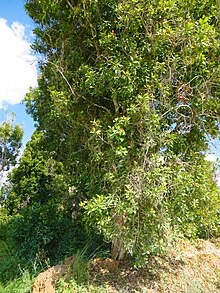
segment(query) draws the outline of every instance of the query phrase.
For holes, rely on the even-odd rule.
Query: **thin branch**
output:
[[[67,84],[73,96],[74,95],[76,98],[76,95],[72,87],[62,71],[59,67],[59,66],[50,61],[47,62],[49,63],[56,67],[57,70],[61,75]]]

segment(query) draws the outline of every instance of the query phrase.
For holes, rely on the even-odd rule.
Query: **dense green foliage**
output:
[[[27,108],[44,132],[47,148],[54,152],[54,158],[62,161],[66,176],[73,179],[71,184],[80,195],[86,223],[96,228],[105,236],[106,240],[113,242],[113,257],[119,257],[125,251],[142,254],[150,253],[161,248],[167,233],[173,234],[173,229],[188,236],[200,235],[215,225],[219,206],[218,191],[212,179],[212,167],[204,159],[204,153],[208,148],[208,138],[217,136],[219,132],[218,124],[219,110],[219,36],[216,3],[212,1],[111,1],[27,1],[26,6],[28,12],[37,25],[34,49],[45,57],[41,63],[41,75],[38,88],[29,93],[26,98]]]
[[[10,273],[10,271],[15,272],[16,262],[15,258],[11,257],[10,244],[8,240],[9,232],[8,234],[10,223],[10,218],[7,211],[3,206],[3,202],[5,198],[8,187],[3,185],[6,180],[9,169],[13,167],[17,162],[18,157],[20,153],[21,143],[23,135],[23,129],[18,125],[14,125],[14,113],[9,117],[8,115],[7,119],[0,124],[0,284],[2,278],[7,277]]]
[[[7,120],[1,123],[0,128],[0,179],[3,174],[3,172],[9,170],[10,167],[15,165],[16,163],[16,159],[19,154],[19,150],[21,146],[21,141],[23,136],[23,132],[20,126],[18,125],[14,125],[13,117],[12,115],[12,120]]]
[[[28,144],[17,168],[12,172],[4,206],[11,217],[11,235],[24,254],[29,251],[30,258],[43,251],[48,257],[55,259],[71,252],[87,238],[99,234],[112,245],[112,257],[120,259],[129,254],[141,262],[150,254],[162,252],[174,237],[207,237],[219,235],[219,209],[220,203],[219,190],[214,179],[216,167],[205,159],[209,138],[219,138],[219,124],[220,110],[219,95],[220,69],[219,65],[220,53],[218,9],[216,1],[180,0],[149,1],[143,0],[116,1],[66,0],[57,1],[45,0],[40,1],[28,0],[25,6],[28,13],[36,24],[34,50],[41,56],[38,86],[26,95],[25,102],[27,110],[37,123],[37,130]]]
[[[74,199],[63,178],[63,168],[62,163],[57,162],[52,158],[48,152],[43,149],[43,137],[42,133],[35,132],[31,140],[26,146],[26,148],[19,162],[19,166],[12,171],[10,175],[10,185],[5,191],[6,198],[2,203],[10,216],[10,233],[9,237],[18,251],[19,258],[23,258],[25,262],[30,262],[37,257],[39,262],[49,260],[52,262],[62,259],[65,255],[73,253],[91,238],[91,234],[87,233],[80,223],[80,210],[77,214],[74,210]]]

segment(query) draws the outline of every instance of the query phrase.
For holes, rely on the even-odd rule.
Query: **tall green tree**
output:
[[[44,0],[40,1],[30,0],[25,2],[27,11],[36,24],[34,49],[43,56],[40,65],[41,74],[37,89],[33,89],[26,97],[25,103],[28,111],[38,123],[38,129],[43,130],[47,141],[47,147],[65,167],[65,173],[71,180],[71,184],[81,195],[81,204],[85,210],[85,221],[90,225],[97,228],[112,244],[112,253],[114,258],[122,258],[126,252],[139,254],[143,256],[160,250],[174,231],[190,236],[214,232],[218,221],[217,214],[219,207],[219,193],[213,178],[213,167],[204,160],[209,138],[219,137],[220,91],[219,85],[220,73],[219,62],[220,52],[218,8],[217,2],[213,0],[177,0],[151,1],[141,0],[115,1],[68,0],[56,1]]]
[[[33,135],[31,139],[27,144],[25,149],[20,159],[17,167],[13,169],[9,176],[10,182],[9,193],[6,197],[6,204],[8,211],[12,214],[16,214],[24,207],[30,204],[31,207],[35,203],[43,205],[49,202],[58,202],[60,194],[65,193],[67,188],[63,179],[62,170],[62,163],[57,162],[52,159],[48,151],[43,148],[44,145],[43,134],[36,131]],[[56,188],[56,193],[53,192]]]
[[[9,245],[6,244],[8,235],[9,225],[8,224],[10,220],[6,211],[3,206],[3,202],[5,199],[5,192],[8,186],[4,186],[4,183],[9,170],[16,165],[22,143],[23,132],[22,128],[18,125],[14,125],[14,113],[9,117],[8,115],[7,119],[0,124],[0,244],[0,279],[4,280],[10,275],[9,271],[13,270],[15,261],[12,259],[8,253],[9,249]]]
[[[52,261],[58,260],[70,252],[74,253],[76,248],[76,242],[79,246],[84,239],[81,233],[83,230],[78,220],[79,216],[79,211],[74,210],[74,202],[79,200],[73,197],[71,191],[68,187],[68,180],[65,179],[63,169],[63,163],[54,160],[50,153],[44,147],[44,137],[42,132],[35,131],[31,139],[27,144],[18,164],[9,175],[9,183],[4,190],[4,200],[1,201],[1,205],[10,217],[8,228],[10,232],[8,238],[17,254],[22,260],[29,261],[34,261],[39,260],[44,262],[47,257]]]

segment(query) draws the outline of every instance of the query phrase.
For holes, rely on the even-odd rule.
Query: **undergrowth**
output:
[[[26,270],[22,272],[20,276],[14,279],[7,282],[6,284],[0,283],[0,292],[3,293],[29,293],[32,291],[32,287],[34,282],[34,276],[30,274],[27,270]]]

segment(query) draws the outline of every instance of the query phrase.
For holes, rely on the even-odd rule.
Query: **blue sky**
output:
[[[36,62],[36,57],[34,57],[30,49],[30,44],[33,40],[33,35],[32,30],[34,27],[33,21],[29,18],[24,9],[25,0],[0,0],[0,38],[1,42],[0,49],[0,122],[6,119],[6,111],[9,113],[14,112],[16,115],[16,123],[21,124],[24,130],[24,143],[26,143],[30,138],[34,130],[34,123],[31,117],[26,114],[24,105],[21,104],[21,101],[30,86],[35,86],[37,77]]]
[[[28,26],[33,27],[33,23],[31,19],[29,18],[24,10],[24,7],[25,1],[21,0],[0,0],[0,17],[6,18],[5,19],[11,24],[15,21],[16,21],[28,27]]]

